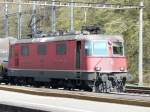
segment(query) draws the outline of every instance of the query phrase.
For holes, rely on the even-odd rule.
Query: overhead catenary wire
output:
[[[48,4],[42,3],[34,3],[28,2],[30,3],[24,2],[19,3],[15,2],[0,2],[0,4],[6,4],[4,3],[10,4],[14,4],[19,5],[17,4],[24,5],[32,5],[34,4],[40,6],[48,6],[63,7],[72,7],[73,4],[73,7],[78,8],[93,8],[98,9],[96,8],[107,9],[111,9],[109,10],[114,9],[131,9],[140,8],[140,6],[138,5],[130,5],[114,4],[104,4],[96,2],[95,3],[89,2],[73,2],[67,1],[69,2],[59,1],[52,1],[52,3],[46,3]]]

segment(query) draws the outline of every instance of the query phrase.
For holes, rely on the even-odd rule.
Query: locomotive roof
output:
[[[123,37],[120,35],[103,35],[99,34],[91,35],[85,35],[82,34],[78,35],[72,35],[58,36],[47,37],[35,38],[21,39],[11,44],[20,43],[31,43],[42,42],[57,41],[73,40],[107,40],[118,41],[122,41],[123,43]]]

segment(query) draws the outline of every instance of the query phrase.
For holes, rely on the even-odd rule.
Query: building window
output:
[[[39,46],[38,44],[37,51],[38,55],[45,55],[46,53],[46,45],[42,44],[40,44]]]
[[[59,55],[66,54],[66,44],[64,43],[60,43],[62,44],[56,44],[56,54]]]
[[[21,55],[24,56],[28,56],[29,54],[29,49],[28,45],[22,45],[21,48]]]

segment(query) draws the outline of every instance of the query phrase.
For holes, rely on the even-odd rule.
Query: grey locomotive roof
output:
[[[71,35],[59,36],[47,37],[35,38],[25,39],[21,39],[11,44],[20,43],[31,43],[42,42],[57,41],[72,40],[110,40],[114,41],[118,40],[119,41],[123,41],[123,37],[120,35],[103,35],[99,34],[93,35],[85,35],[82,34],[78,35]]]

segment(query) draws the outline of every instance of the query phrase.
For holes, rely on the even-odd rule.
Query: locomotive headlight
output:
[[[124,67],[120,67],[120,71],[125,71],[125,68]]]
[[[101,71],[101,67],[97,66],[95,68],[96,71]]]

